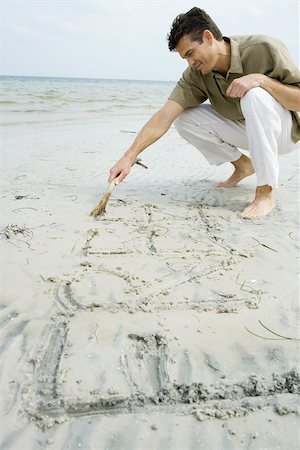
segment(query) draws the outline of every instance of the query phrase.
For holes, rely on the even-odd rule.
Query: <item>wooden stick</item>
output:
[[[98,216],[104,214],[106,206],[111,195],[116,186],[115,181],[115,179],[110,182],[110,183],[106,192],[100,201],[95,208],[91,211],[91,215],[96,218]],[[147,166],[143,164],[139,158],[138,158],[133,161],[132,165],[137,164],[145,168],[145,169],[149,168]]]

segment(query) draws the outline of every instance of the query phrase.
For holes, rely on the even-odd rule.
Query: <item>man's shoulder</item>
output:
[[[238,35],[230,36],[230,39],[238,43],[239,47],[242,49],[244,49],[257,46],[261,46],[267,48],[278,48],[285,47],[284,43],[279,39],[268,35],[260,34],[256,34],[258,35]]]
[[[203,81],[203,76],[200,71],[192,67],[187,67],[182,74],[181,80],[186,82],[198,84]]]

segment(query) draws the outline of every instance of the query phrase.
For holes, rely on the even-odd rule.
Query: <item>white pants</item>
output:
[[[254,168],[256,172],[258,186],[268,185],[274,187],[278,187],[278,177],[279,173],[278,154],[285,154],[300,146],[300,141],[296,145],[291,138],[292,116],[290,111],[286,109],[265,90],[258,87],[250,90],[241,98],[240,103],[245,120],[241,121],[233,121],[223,117],[215,111],[211,105],[203,104],[193,108],[189,108],[182,112],[175,122],[175,126],[181,136],[198,149],[211,164],[219,165],[225,162],[236,161],[242,154],[238,148],[248,150]]]

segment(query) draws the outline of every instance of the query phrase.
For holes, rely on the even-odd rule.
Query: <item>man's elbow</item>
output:
[[[291,111],[294,112],[300,112],[300,100],[296,100],[296,103],[295,101],[291,108],[287,108]]]
[[[175,120],[184,110],[184,108],[176,102],[172,100],[168,99],[164,106],[159,111],[161,119],[168,127],[169,128]]]
[[[294,111],[296,112],[300,112],[300,88],[299,86],[296,98],[296,103]]]

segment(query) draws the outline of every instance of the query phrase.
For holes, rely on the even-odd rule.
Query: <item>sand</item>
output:
[[[253,197],[255,176],[243,181],[240,186],[229,190],[215,188],[214,183],[227,177],[231,169],[227,165],[217,168],[208,165],[197,151],[184,142],[173,129],[159,142],[142,154],[142,161],[149,166],[148,170],[135,166],[127,180],[114,190],[104,216],[94,219],[89,214],[106,190],[108,170],[132,139],[140,124],[124,122],[103,132],[105,126],[60,127],[29,129],[21,127],[2,132],[1,166],[3,170],[0,237],[1,255],[0,351],[1,359],[1,449],[160,449],[297,449],[299,445],[299,292],[297,278],[299,271],[299,177],[299,152],[282,157],[280,186],[276,193],[277,209],[266,219],[244,220],[239,213]]]

